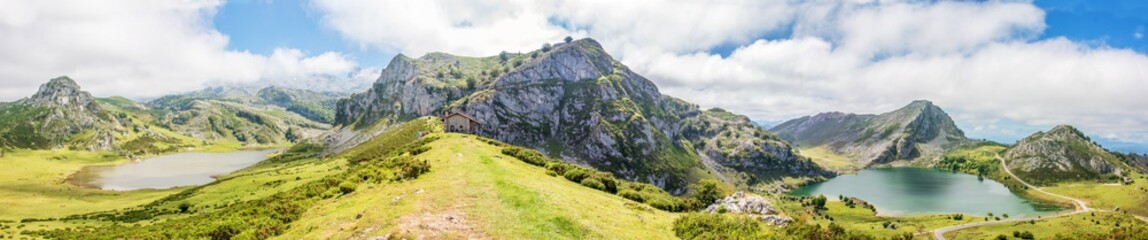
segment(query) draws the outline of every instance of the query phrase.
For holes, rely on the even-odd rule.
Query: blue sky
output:
[[[339,33],[322,25],[321,16],[307,1],[291,0],[234,0],[226,2],[212,19],[215,29],[229,37],[228,48],[237,51],[247,51],[268,56],[277,48],[295,48],[311,54],[332,51],[350,55],[361,66],[368,67],[375,66],[380,67],[385,65],[395,53],[382,53],[378,51],[371,51],[341,39]]]
[[[313,53],[333,51],[349,54],[362,66],[384,66],[395,53],[366,48],[341,39],[339,33],[323,25],[321,15],[308,1],[292,0],[234,0],[226,2],[215,16],[213,22],[217,30],[231,38],[227,46],[231,49],[269,55],[273,49],[284,47],[296,48]],[[1148,16],[1148,1],[1128,0],[1110,1],[1064,0],[1034,1],[1034,3],[1046,11],[1047,28],[1039,38],[1065,37],[1073,40],[1107,45],[1112,47],[1132,49],[1142,53],[1148,52]],[[708,50],[725,57],[742,45],[729,43]],[[790,31],[779,31],[760,35],[761,39],[776,39],[789,37]]]

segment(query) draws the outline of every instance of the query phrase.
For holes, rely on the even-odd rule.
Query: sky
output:
[[[532,50],[566,36],[595,38],[614,57],[657,84],[662,92],[707,107],[719,107],[771,123],[827,111],[862,113],[888,112],[918,99],[930,100],[945,109],[969,136],[1008,143],[1060,124],[1073,124],[1107,147],[1123,151],[1148,151],[1148,35],[1148,1],[1128,0],[1091,1],[1079,0],[1033,1],[716,0],[706,1],[656,0],[617,1],[607,0],[435,0],[413,1],[359,0],[278,0],[82,1],[16,0],[0,4],[0,101],[9,101],[33,94],[38,85],[59,75],[68,75],[97,96],[117,95],[143,99],[215,85],[261,83],[326,76],[337,85],[366,86],[396,53],[414,56],[436,51],[475,56]]]

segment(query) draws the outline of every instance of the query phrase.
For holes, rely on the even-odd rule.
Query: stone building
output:
[[[444,123],[444,132],[453,132],[473,134],[477,133],[480,123],[474,118],[470,116],[463,113],[457,112],[453,112],[447,114],[442,118]]]

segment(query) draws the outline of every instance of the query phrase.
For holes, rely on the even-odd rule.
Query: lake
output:
[[[242,151],[219,153],[200,153],[196,152],[182,153],[152,157],[138,162],[106,166],[92,166],[84,168],[70,177],[68,182],[81,186],[110,190],[162,189],[174,187],[206,184],[215,180],[214,176],[227,174],[255,164],[265,159],[268,154],[280,150],[272,149],[270,150]]]
[[[1013,217],[1028,217],[1050,215],[1065,209],[1056,206],[1032,202],[1012,193],[1002,184],[989,179],[978,180],[978,176],[917,168],[879,168],[862,170],[855,175],[841,175],[827,181],[808,185],[791,192],[792,195],[807,196],[825,195],[828,199],[837,199],[839,195],[857,197],[874,205],[877,209],[879,215],[888,216],[896,216],[947,213],[960,213],[983,216],[990,212],[996,215],[1006,213]]]

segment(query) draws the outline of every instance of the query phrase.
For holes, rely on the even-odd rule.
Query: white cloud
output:
[[[212,28],[211,19],[222,2],[210,0],[172,1],[136,1],[122,0],[81,2],[28,0],[24,1],[6,1],[0,11],[0,80],[0,100],[12,100],[33,94],[37,86],[56,76],[65,75],[71,76],[86,89],[99,96],[121,95],[131,97],[149,97],[175,92],[196,89],[209,82],[248,82],[267,77],[296,76],[306,74],[341,74],[354,70],[354,63],[339,53],[324,53],[309,55],[294,49],[279,49],[269,56],[226,50],[228,38]]]
[[[1024,137],[1029,131],[1059,124],[1073,124],[1094,135],[1148,144],[1148,112],[1142,110],[1148,98],[1148,57],[1141,53],[1058,38],[1036,40],[1045,27],[1043,10],[1026,1],[953,2],[949,1],[816,1],[812,2],[723,0],[703,3],[663,0],[631,1],[347,1],[314,0],[328,25],[358,44],[418,55],[432,50],[474,55],[490,55],[504,49],[515,51],[535,48],[542,41],[557,41],[562,35],[589,36],[600,40],[611,54],[657,83],[664,92],[705,106],[726,108],[760,119],[779,120],[826,111],[870,113],[889,111],[916,99],[930,99],[950,111],[971,135]],[[726,45],[739,46],[725,58],[708,50]],[[762,36],[787,32],[790,38],[758,40]]]

